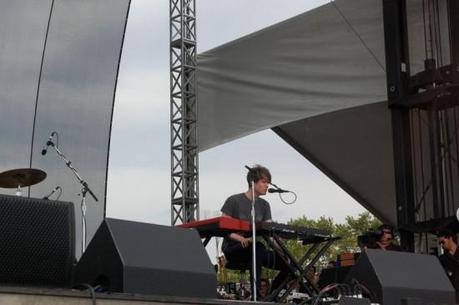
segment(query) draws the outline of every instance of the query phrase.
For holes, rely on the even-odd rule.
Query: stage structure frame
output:
[[[195,0],[170,0],[170,108],[171,152],[171,224],[174,225],[199,220],[199,189],[197,127],[197,101],[196,72],[197,60],[196,37],[196,5]]]
[[[447,0],[448,33],[450,54],[446,57],[442,49],[442,41],[440,20],[444,20],[441,15],[438,1],[434,0],[423,2],[422,11],[424,22],[425,49],[424,68],[421,72],[411,75],[415,68],[410,67],[409,36],[423,33],[410,33],[407,23],[407,3],[415,3],[404,0],[381,0],[383,4],[388,106],[391,110],[396,197],[397,225],[401,232],[401,241],[406,250],[414,251],[414,232],[430,232],[424,229],[419,230],[419,224],[449,217],[455,214],[454,205],[459,193],[455,186],[459,180],[458,150],[459,140],[457,128],[459,81],[458,51],[459,22],[454,18],[459,10],[457,1]],[[196,28],[196,9],[195,0],[170,0],[170,80],[171,134],[171,225],[199,220],[198,150],[197,135],[197,97],[196,74],[197,69]],[[414,58],[413,62],[419,65],[418,59]],[[449,56],[451,61],[447,63]]]
[[[396,197],[397,223],[399,228],[402,246],[411,252],[415,251],[415,233],[426,234],[426,254],[428,250],[427,234],[434,232],[446,224],[446,219],[455,216],[454,204],[457,197],[455,185],[459,178],[459,166],[457,158],[459,142],[457,127],[457,116],[459,108],[459,55],[459,22],[455,17],[459,11],[459,3],[453,0],[447,1],[448,30],[450,64],[444,64],[444,55],[441,44],[440,17],[438,1],[423,1],[425,47],[424,70],[411,76],[409,44],[409,35],[422,35],[422,33],[410,33],[407,24],[407,0],[383,0],[388,107],[391,108]],[[428,140],[423,144],[423,133]]]
[[[409,113],[411,109],[396,104],[396,102],[405,98],[408,94],[408,80],[410,73],[410,67],[408,49],[406,10],[406,3],[404,0],[400,1],[389,1],[383,1],[385,40],[387,91],[388,101],[391,108],[393,144],[395,175],[397,221],[398,226],[410,223],[414,223],[414,203],[412,167],[412,156],[410,136]],[[400,231],[401,243],[408,248],[413,253],[414,237],[410,232]]]

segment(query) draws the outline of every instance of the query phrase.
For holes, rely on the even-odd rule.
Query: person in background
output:
[[[306,272],[306,277],[312,286],[313,286],[317,289],[320,290],[318,285],[318,281],[319,279],[317,274],[317,270],[315,266],[314,265],[312,266],[307,267]]]
[[[393,242],[394,238],[393,227],[387,224],[381,224],[383,225],[379,226],[376,232],[378,233],[374,244],[369,244],[368,247],[370,249],[377,249],[387,251],[402,251],[402,248],[398,245],[394,243]]]
[[[439,256],[439,260],[456,291],[456,303],[459,303],[459,274],[458,276],[459,268],[459,250],[457,244],[457,235],[450,230],[445,229],[437,233],[439,243],[444,252],[443,254]]]
[[[336,261],[329,261],[327,264],[326,268],[335,268],[336,266]]]
[[[261,278],[260,281],[260,289],[259,293],[260,297],[260,301],[263,301],[268,297],[270,289],[270,285],[269,280],[265,278]]]

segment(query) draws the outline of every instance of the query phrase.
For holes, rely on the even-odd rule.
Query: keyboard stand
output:
[[[331,237],[333,236],[326,237],[321,240],[317,240],[311,243],[312,245],[299,261],[295,259],[295,258],[286,247],[281,238],[275,232],[269,232],[269,234],[263,234],[263,237],[268,244],[278,255],[289,268],[289,276],[287,276],[278,288],[271,292],[266,301],[271,301],[275,300],[278,302],[283,302],[287,297],[293,288],[291,287],[286,287],[291,280],[298,280],[299,283],[307,292],[311,296],[317,295],[318,291],[318,288],[314,286],[306,276],[306,273],[309,267],[314,265],[331,245],[341,237]],[[278,298],[280,291],[285,288],[286,291],[282,296]],[[310,259],[309,263],[303,267],[304,263],[309,260]]]
[[[286,292],[277,300],[281,302],[285,300],[292,288],[293,287],[286,287],[291,280],[297,280],[310,296],[318,295],[318,288],[314,286],[306,276],[306,272],[309,267],[314,265],[331,245],[335,241],[341,237],[333,237],[327,232],[318,229],[298,227],[287,225],[268,222],[266,223],[260,223],[257,229],[257,235],[262,236],[270,247],[283,261],[288,267],[289,274],[280,286],[268,296],[268,301],[272,301],[278,297],[281,290],[285,288]],[[251,232],[250,223],[232,218],[224,216],[194,222],[180,225],[179,227],[196,229],[203,240],[204,247],[206,246],[212,237],[223,237],[233,232]],[[295,258],[286,247],[282,239],[295,239],[302,240],[304,245],[311,245],[300,260],[296,260]],[[303,265],[308,262],[306,266]]]

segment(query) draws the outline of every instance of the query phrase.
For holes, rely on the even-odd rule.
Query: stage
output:
[[[120,293],[95,293],[95,302],[89,290],[84,291],[69,289],[56,289],[38,288],[32,287],[28,288],[24,287],[2,286],[0,289],[0,304],[17,305],[82,305],[90,304],[107,305],[150,305],[169,304],[180,305],[191,304],[224,305],[239,304],[237,305],[254,304],[250,302],[219,299],[189,298],[160,296]],[[257,302],[257,304],[274,304],[276,303]]]

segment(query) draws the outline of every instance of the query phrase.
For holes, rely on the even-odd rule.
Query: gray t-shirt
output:
[[[225,202],[222,208],[221,207],[221,212],[228,216],[241,220],[251,222],[251,215],[252,201],[243,193],[230,196]],[[265,200],[258,197],[255,201],[255,218],[256,222],[268,221],[272,219],[271,215],[271,211],[269,203]],[[226,236],[222,245],[223,252],[227,246],[238,242],[232,240]],[[250,236],[250,233],[238,233],[241,235]]]
[[[237,219],[251,222],[251,215],[252,201],[243,193],[230,196],[225,202],[221,210],[226,215]],[[259,197],[255,201],[255,218],[256,222],[271,220],[271,211],[269,203],[265,200]]]

